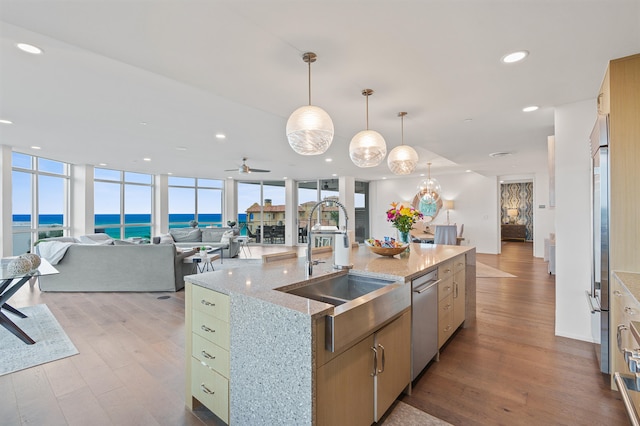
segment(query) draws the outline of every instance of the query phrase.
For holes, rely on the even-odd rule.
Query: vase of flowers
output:
[[[398,231],[400,243],[410,243],[410,231],[416,222],[423,217],[421,212],[410,206],[406,206],[394,202],[390,204],[392,207],[386,212],[387,216],[387,221],[392,223],[392,224]]]

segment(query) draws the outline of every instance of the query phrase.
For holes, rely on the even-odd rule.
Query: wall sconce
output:
[[[515,223],[516,219],[516,218],[518,215],[518,209],[508,209],[507,212],[507,214],[510,220],[510,223]]]
[[[449,211],[454,209],[454,200],[444,200],[443,202],[443,206],[447,211],[447,222],[448,226],[450,224],[449,217]]]

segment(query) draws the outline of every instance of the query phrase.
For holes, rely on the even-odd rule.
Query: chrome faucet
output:
[[[313,271],[313,265],[317,265],[320,261],[312,261],[312,249],[311,245],[312,239],[312,234],[319,235],[337,235],[342,234],[343,236],[344,247],[348,248],[350,243],[347,231],[348,225],[348,217],[346,209],[340,202],[332,200],[323,200],[314,205],[310,212],[307,227],[307,250],[305,266],[306,276],[308,277],[312,275]],[[314,230],[311,224],[314,211],[322,204],[326,204],[328,206],[335,204],[341,208],[344,214],[345,220],[345,224],[343,230],[335,229],[337,230],[322,230],[320,229]]]

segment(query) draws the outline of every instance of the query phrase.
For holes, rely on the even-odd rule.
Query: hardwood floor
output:
[[[440,361],[432,363],[414,385],[412,396],[402,396],[402,401],[456,425],[629,425],[619,393],[610,390],[598,368],[592,344],[571,339],[554,336],[555,296],[555,278],[547,273],[547,265],[543,260],[532,257],[532,243],[503,242],[501,256],[477,254],[477,260],[488,265],[516,275],[516,278],[477,278],[477,324],[473,327],[460,330],[441,352]]]
[[[615,425],[628,423],[618,394],[609,390],[597,369],[592,344],[554,336],[554,278],[546,273],[546,263],[531,256],[531,243],[504,243],[501,256],[478,255],[479,261],[513,274],[518,278],[478,279],[477,326],[460,331],[444,349],[439,362],[432,364],[416,382],[412,395],[402,397],[402,401],[456,425],[519,424]],[[0,425],[216,425],[216,420],[204,409],[192,414],[184,406],[184,293],[40,293],[36,287],[25,285],[10,301],[16,307],[46,303],[81,353],[75,356],[0,377]],[[291,249],[283,246],[263,249],[252,245],[252,257],[260,257],[263,253]]]

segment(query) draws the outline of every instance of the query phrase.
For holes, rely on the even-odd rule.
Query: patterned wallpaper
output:
[[[503,224],[508,219],[507,210],[517,208],[518,210],[518,215],[516,219],[516,223],[526,224],[527,233],[526,237],[528,241],[533,240],[533,182],[522,182],[520,183],[515,183],[501,184],[501,220]]]

